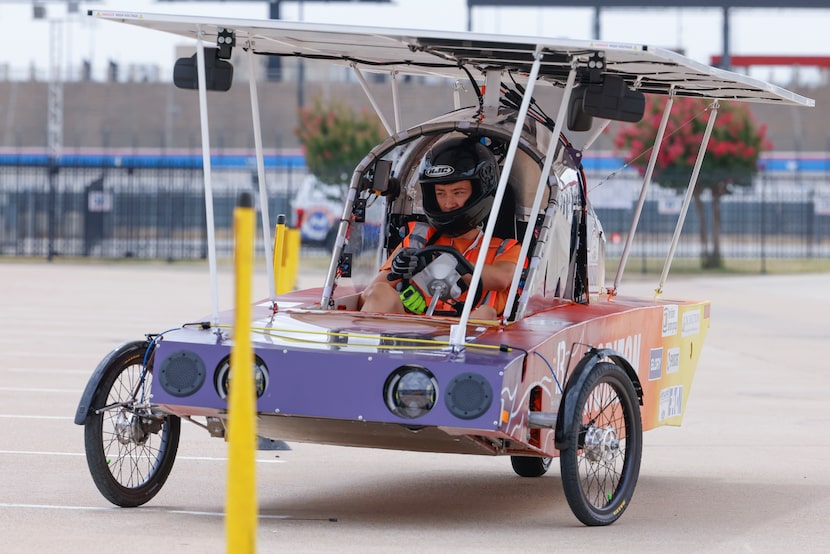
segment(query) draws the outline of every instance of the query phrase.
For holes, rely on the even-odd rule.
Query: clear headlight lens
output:
[[[217,392],[222,399],[227,399],[231,374],[230,361],[230,357],[226,357],[219,365],[215,373],[214,382]],[[257,398],[261,398],[268,386],[269,382],[269,375],[268,370],[264,362],[257,356],[255,356],[254,365],[254,377],[256,394]]]
[[[384,388],[384,395],[387,407],[396,415],[409,419],[414,419],[429,413],[434,406],[438,395],[438,383],[432,373],[424,367],[416,365],[405,365],[398,368],[387,378]]]

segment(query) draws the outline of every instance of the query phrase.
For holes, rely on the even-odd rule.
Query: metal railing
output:
[[[822,176],[801,177],[795,185],[791,176],[763,174],[756,180],[756,186],[736,188],[731,194],[722,197],[720,205],[720,254],[723,259],[830,259],[830,179]],[[673,193],[656,187],[647,199],[632,250],[632,257],[651,258],[664,257],[668,241],[674,230],[680,199]],[[696,203],[691,205],[676,254],[680,258],[698,258],[713,248],[713,222],[711,197],[704,194],[703,221],[707,240],[705,246],[701,236],[701,224]],[[623,244],[617,240],[618,235],[624,237],[630,223],[633,207],[596,207],[608,241],[606,251],[608,257],[618,256]]]
[[[198,167],[94,166],[74,167],[41,165],[0,165],[0,256],[43,257],[139,258],[169,260],[201,259],[206,257],[205,208],[202,170]],[[721,200],[721,256],[726,259],[830,259],[830,178],[823,175],[800,177],[796,183],[790,175],[761,174],[753,187],[739,188]],[[673,231],[678,203],[674,193],[654,186],[645,204],[631,258],[663,258]],[[255,173],[248,169],[214,167],[214,205],[218,256],[231,256],[232,209],[238,192],[245,189],[257,194]],[[599,202],[594,203],[607,239],[607,259],[618,257],[632,216],[633,204]],[[269,213],[291,215],[290,199],[305,176],[304,168],[284,167],[268,170]],[[709,243],[703,246],[696,206],[692,205],[677,252],[676,258],[696,258],[711,248],[711,200],[705,197],[705,221]],[[310,245],[303,247],[307,254],[324,253]]]
[[[138,258],[172,260],[202,259],[207,257],[207,247],[203,174],[200,168],[74,167],[55,168],[31,166],[0,167],[0,256],[50,257]],[[232,212],[237,193],[245,189],[255,194],[259,190],[250,170],[214,170],[214,211],[217,233],[217,255],[230,257],[232,250]],[[270,214],[290,213],[289,197],[299,181],[296,172],[289,169],[271,172],[267,185]]]

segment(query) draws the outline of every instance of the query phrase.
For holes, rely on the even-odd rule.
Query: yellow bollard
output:
[[[277,295],[288,291],[283,290],[284,271],[282,271],[284,264],[283,255],[284,257],[285,244],[286,218],[284,214],[280,214],[277,218],[277,222],[275,227],[273,255],[273,269],[274,281]]]
[[[278,216],[275,232],[273,259],[273,270],[276,294],[291,292],[294,288],[296,283],[299,263],[300,239],[300,233],[298,229],[289,229],[285,223],[285,216],[282,214]]]
[[[300,230],[289,228],[286,230],[284,256],[283,255],[282,292],[289,292],[296,287],[299,265],[300,243]]]
[[[251,193],[241,193],[238,199],[234,214],[235,314],[230,368],[228,431],[229,455],[227,483],[226,514],[227,553],[252,553],[256,552],[257,507],[255,469],[256,430],[254,360],[250,329],[252,313],[251,300],[251,287],[253,268],[255,216],[253,208],[253,199]]]

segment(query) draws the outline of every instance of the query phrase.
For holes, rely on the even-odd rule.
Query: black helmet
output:
[[[447,139],[437,144],[427,153],[422,162],[419,177],[422,192],[424,212],[430,225],[446,236],[458,236],[477,226],[485,220],[491,209],[494,195],[498,182],[498,172],[495,158],[491,151],[474,137]],[[472,194],[463,207],[449,212],[442,212],[436,198],[434,185],[454,183],[463,180],[470,180],[472,184]]]

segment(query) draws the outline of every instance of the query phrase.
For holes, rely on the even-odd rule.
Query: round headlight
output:
[[[214,378],[214,382],[217,392],[222,399],[227,399],[228,395],[231,372],[230,363],[230,357],[225,357],[217,367]],[[269,380],[268,370],[264,362],[257,356],[255,356],[254,367],[254,375],[256,395],[258,399],[263,395],[268,386]]]
[[[384,388],[384,395],[387,406],[391,412],[403,418],[414,419],[425,415],[434,407],[438,394],[438,384],[431,372],[422,366],[412,365],[405,365],[398,368],[387,378]]]

